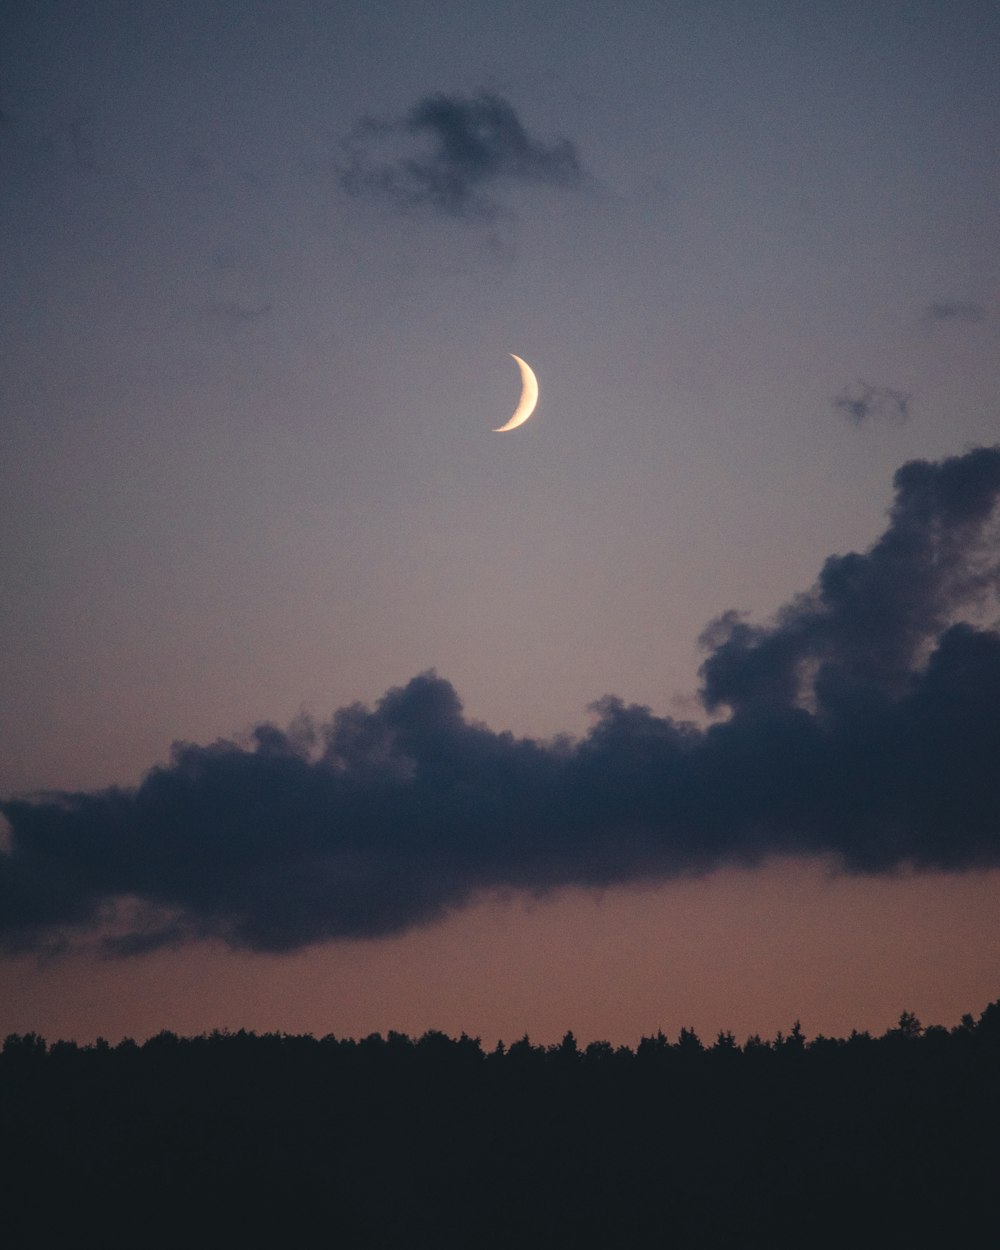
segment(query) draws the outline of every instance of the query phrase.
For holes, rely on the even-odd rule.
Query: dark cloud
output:
[[[492,218],[499,209],[494,193],[504,183],[539,182],[573,187],[581,180],[581,167],[573,144],[565,138],[546,144],[528,134],[512,106],[500,96],[482,93],[472,98],[439,94],[422,98],[403,119],[390,121],[370,119],[360,122],[344,144],[346,159],[340,171],[342,184],[349,193],[375,195],[402,209],[430,209],[455,217]]]
[[[137,954],[164,944],[213,937],[252,949],[285,950],[328,939],[372,937],[432,921],[483,890],[600,885],[661,878],[784,854],[832,856],[849,871],[886,872],[899,868],[960,869],[1000,863],[1000,633],[988,624],[1000,591],[1000,445],[935,463],[913,461],[899,469],[887,530],[867,552],[829,557],[815,584],[761,626],[728,611],[703,634],[702,703],[722,719],[704,728],[607,697],[594,706],[595,725],[581,741],[519,739],[467,720],[452,685],[430,671],[387,693],[376,705],[343,707],[325,725],[258,726],[250,743],[181,744],[135,788],[0,801],[10,827],[8,851],[0,856],[0,932],[9,949],[98,935],[114,954]]]
[[[889,387],[875,386],[860,381],[853,387],[844,388],[833,400],[834,408],[844,413],[854,424],[859,425],[872,418],[881,417],[902,422],[908,418],[912,395]]]
[[[926,309],[926,315],[929,320],[940,321],[980,322],[986,319],[986,310],[980,305],[972,302],[950,301],[932,302]]]

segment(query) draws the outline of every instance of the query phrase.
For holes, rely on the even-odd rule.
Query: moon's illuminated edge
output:
[[[493,432],[507,432],[520,426],[531,416],[537,404],[539,394],[537,379],[531,367],[522,359],[510,352],[511,357],[518,364],[522,379],[522,392],[517,408],[509,420],[503,426],[495,428]]]

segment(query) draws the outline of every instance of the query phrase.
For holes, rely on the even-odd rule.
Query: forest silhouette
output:
[[[949,1246],[971,1238],[994,1245],[1000,1212],[1000,1000],[953,1028],[925,1027],[908,1011],[885,1034],[806,1038],[798,1024],[771,1041],[753,1037],[741,1045],[726,1031],[706,1045],[691,1029],[643,1038],[634,1049],[598,1041],[582,1047],[569,1032],[558,1045],[534,1045],[528,1038],[487,1051],[477,1039],[431,1031],[416,1039],[396,1032],[359,1039],[219,1031],[187,1039],[166,1031],[144,1042],[48,1043],[36,1034],[8,1035],[0,1055],[4,1245],[28,1245],[434,1247]]]

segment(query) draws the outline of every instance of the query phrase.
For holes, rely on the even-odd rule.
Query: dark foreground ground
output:
[[[581,1050],[570,1034],[558,1048],[519,1043],[486,1054],[476,1040],[431,1033],[415,1041],[396,1033],[359,1040],[237,1033],[85,1047],[13,1035],[0,1054],[0,1245],[11,1246],[269,1246],[370,1248],[661,1247],[1000,1247],[1000,1002],[954,1029],[922,1028],[909,1014],[884,1036],[804,1040],[797,1029],[773,1042],[739,1045],[725,1034],[706,1047],[692,1033],[644,1039],[634,1051],[597,1042]]]

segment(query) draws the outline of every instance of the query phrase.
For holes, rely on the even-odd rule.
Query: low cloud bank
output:
[[[164,944],[215,937],[240,947],[278,952],[330,939],[375,937],[431,922],[483,890],[609,885],[758,862],[770,855],[832,855],[850,872],[885,873],[901,866],[953,871],[1000,865],[1000,633],[988,624],[1000,593],[1000,446],[933,463],[913,461],[899,469],[887,529],[869,551],[827,558],[816,583],[761,626],[728,611],[705,629],[701,697],[707,711],[726,717],[704,729],[607,696],[594,705],[595,724],[583,740],[545,742],[499,733],[466,719],[452,685],[429,671],[390,691],[374,706],[342,707],[326,724],[260,725],[249,744],[175,745],[170,763],[152,770],[138,788],[0,801],[10,828],[9,850],[0,856],[0,940],[9,950],[44,948],[90,935],[120,954],[138,954]]]

